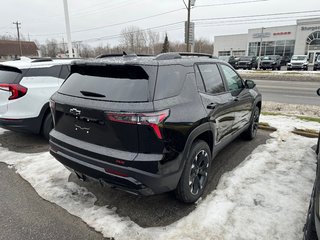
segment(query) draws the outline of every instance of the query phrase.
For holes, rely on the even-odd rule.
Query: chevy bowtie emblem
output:
[[[75,116],[79,116],[81,114],[81,110],[75,109],[77,108],[73,108],[69,110],[70,113]]]

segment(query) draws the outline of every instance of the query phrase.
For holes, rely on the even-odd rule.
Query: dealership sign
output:
[[[262,32],[258,33],[255,33],[251,36],[254,38],[264,38],[272,36],[271,35],[271,33],[270,32],[260,33]]]
[[[314,26],[308,27],[302,26],[301,29],[301,31],[313,31],[320,30],[320,26]]]

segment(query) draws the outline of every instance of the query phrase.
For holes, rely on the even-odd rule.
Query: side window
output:
[[[178,65],[171,65],[167,66],[159,66],[158,74],[157,79],[155,95],[155,100],[158,100],[166,98],[173,97],[179,95],[180,91],[182,88],[186,75],[186,71],[184,66]]]
[[[221,76],[218,68],[216,64],[202,64],[200,65],[199,66],[200,72],[202,76],[205,85],[206,91],[207,92],[213,94],[224,92],[225,90]]]
[[[59,77],[63,79],[66,79],[67,75],[68,76],[70,72],[70,66],[68,65],[63,65],[61,70],[60,75]]]
[[[198,90],[202,92],[205,92],[204,84],[200,73],[197,65],[194,66],[195,71],[196,81]]]
[[[242,80],[235,71],[228,66],[226,65],[221,64],[221,67],[224,74],[227,82],[228,88],[231,91],[236,91],[244,88],[243,82]]]
[[[54,77],[58,78],[61,70],[61,65],[57,65],[59,66],[46,67],[40,68],[30,68],[28,72],[26,73],[26,77],[30,77],[45,76]]]

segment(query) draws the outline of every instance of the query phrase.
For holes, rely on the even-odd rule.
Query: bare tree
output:
[[[138,27],[134,26],[130,26],[132,27],[128,27],[122,30],[121,34],[122,38],[121,41],[123,45],[123,47],[126,51],[136,53],[142,53],[145,48],[146,48],[147,44],[147,37],[145,32]]]
[[[46,43],[46,53],[47,53],[46,55],[50,57],[56,57],[57,55],[60,51],[59,46],[58,48],[58,43],[56,39],[50,39],[52,40],[47,40]]]
[[[147,43],[148,47],[147,52],[149,55],[150,53],[154,55],[155,54],[156,46],[159,42],[159,33],[154,32],[150,30],[148,30],[146,34],[147,36]]]
[[[203,53],[207,53],[212,54],[213,52],[213,43],[208,40],[204,39],[200,38],[202,39],[195,40],[195,44],[194,49],[195,52]]]

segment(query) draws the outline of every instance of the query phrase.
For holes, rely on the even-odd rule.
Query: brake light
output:
[[[3,90],[10,92],[11,92],[11,96],[7,99],[10,100],[18,99],[26,94],[28,89],[25,87],[21,85],[17,84],[0,84],[0,88]]]
[[[112,112],[108,113],[107,114],[108,119],[114,122],[126,123],[127,124],[146,125],[150,126],[154,131],[154,132],[159,139],[162,139],[162,135],[159,127],[162,122],[169,116],[169,110],[164,110],[164,111],[149,113],[123,113],[115,112],[117,113]]]

